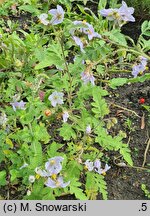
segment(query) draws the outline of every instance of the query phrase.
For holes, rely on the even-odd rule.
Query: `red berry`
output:
[[[145,99],[144,98],[140,98],[139,101],[140,104],[144,104],[145,103]]]

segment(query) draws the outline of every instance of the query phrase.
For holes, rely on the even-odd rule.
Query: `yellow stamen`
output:
[[[56,174],[52,174],[51,178],[54,180],[56,180],[57,176]]]
[[[40,178],[40,175],[38,174],[36,174],[35,178],[38,179]]]

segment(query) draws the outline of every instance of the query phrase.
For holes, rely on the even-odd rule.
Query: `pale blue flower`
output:
[[[40,17],[38,17],[41,23],[45,25],[51,24],[50,23],[50,21],[46,18],[48,18],[48,14],[44,13],[40,15],[38,16]]]
[[[120,18],[119,10],[115,8],[116,9],[103,9],[98,12],[103,16],[108,18],[106,19],[113,21],[111,20],[115,20],[119,18]]]
[[[47,172],[49,175],[50,176],[54,174],[58,174],[62,169],[62,167],[61,162],[65,159],[63,157],[57,156],[52,158],[51,157],[48,161],[48,162],[45,163],[45,168]]]
[[[128,7],[126,3],[123,1],[122,0],[122,5],[119,9],[119,13],[121,16],[121,20],[126,21],[124,22],[132,21],[130,22],[135,22],[135,18],[131,15],[134,13],[134,8],[132,7]]]
[[[94,168],[95,168],[99,169],[97,168],[101,167],[101,163],[99,159],[96,159],[94,163]]]
[[[19,102],[16,101],[9,104],[13,105],[12,106],[14,111],[16,111],[16,109],[20,109],[25,110],[25,106],[26,102],[22,102],[24,101],[22,100]]]
[[[95,172],[97,172],[99,174],[104,174],[112,167],[108,166],[108,164],[105,164],[105,166],[104,170],[101,166],[101,162],[98,160],[95,165],[96,165],[95,168]]]
[[[134,77],[135,79],[139,73],[142,72],[143,66],[142,68],[140,63],[139,65],[134,65],[132,68],[132,74]]]
[[[55,180],[53,180],[49,177],[45,183],[46,186],[52,188],[60,188],[58,187],[63,188],[64,188],[68,186],[70,183],[70,181],[69,181],[65,183],[64,182],[63,178],[64,177],[60,176]]]
[[[52,18],[50,22],[50,24],[55,25],[62,23],[64,18],[64,13],[65,13],[63,9],[60,5],[57,5],[57,9],[52,9],[48,11],[52,16]]]
[[[84,162],[86,169],[87,167],[88,171],[92,171],[94,169],[94,165],[93,162],[91,162],[88,158],[85,163]]]
[[[53,107],[56,107],[57,104],[63,104],[64,102],[63,103],[63,98],[64,94],[60,92],[54,91],[56,92],[54,92],[47,98],[50,100]]]
[[[62,115],[64,124],[66,121],[67,123],[67,121],[69,117],[69,113],[66,111],[64,111]]]
[[[134,77],[135,79],[139,73],[143,73],[146,68],[147,62],[147,58],[146,58],[142,56],[140,56],[140,63],[135,65],[133,65],[132,70],[132,74]]]
[[[85,84],[89,83],[90,81],[92,85],[95,85],[95,79],[92,73],[86,72],[82,72],[81,75],[81,79],[84,83]]]
[[[95,37],[100,38],[101,38],[101,35],[94,31],[94,30],[93,26],[89,24],[88,27],[88,29],[86,29],[85,28],[84,33],[88,35],[88,39],[91,40]]]
[[[148,60],[146,57],[140,56],[140,60],[142,65],[144,68],[144,70],[147,64],[147,60]]]
[[[89,124],[86,128],[86,134],[90,134],[91,132],[91,126]]]
[[[75,42],[80,48],[81,52],[85,52],[83,48],[83,43],[79,37],[75,36],[72,37]]]
[[[88,170],[89,171],[94,171],[99,174],[104,174],[112,167],[108,166],[108,164],[105,164],[105,168],[104,169],[101,167],[101,163],[99,159],[96,159],[95,162],[91,162],[88,158],[88,161],[87,159],[85,163],[84,163],[86,167]]]
[[[122,2],[122,6],[118,9],[116,8],[112,9],[114,8],[104,9],[100,10],[99,12],[102,16],[107,17],[108,20],[113,20],[117,22],[120,26],[122,25],[122,21],[126,22],[131,21],[131,22],[135,22],[135,18],[131,15],[134,13],[134,8],[132,7],[128,7],[126,3],[123,0]]]

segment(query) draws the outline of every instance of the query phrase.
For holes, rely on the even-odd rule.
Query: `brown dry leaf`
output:
[[[141,118],[141,129],[144,129],[145,127],[145,115],[144,112]]]

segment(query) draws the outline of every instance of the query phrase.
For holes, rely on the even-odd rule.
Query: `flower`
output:
[[[12,106],[14,111],[16,111],[16,109],[20,109],[25,110],[25,107],[24,107],[26,103],[25,101],[24,103],[22,99],[20,102],[15,101],[15,102],[10,103]]]
[[[63,157],[57,156],[52,158],[51,157],[48,161],[48,162],[45,163],[45,168],[47,172],[49,175],[50,176],[54,175],[52,174],[58,174],[62,169],[62,167],[61,162],[65,159]]]
[[[50,21],[46,18],[48,18],[48,14],[44,13],[40,14],[42,15],[38,15],[40,16],[38,17],[41,23],[45,25],[51,24],[50,23]]]
[[[108,166],[108,164],[105,164],[105,168],[103,169],[102,169],[100,160],[98,159],[95,160],[95,162],[91,162],[88,158],[88,161],[87,159],[85,163],[84,163],[86,167],[88,170],[89,171],[93,171],[93,170],[98,173],[101,174],[105,175],[107,171],[112,167]]]
[[[86,160],[85,164],[84,162],[86,169],[87,167],[88,171],[92,171],[94,168],[93,162],[91,162],[88,158],[88,160]]]
[[[19,169],[22,169],[28,166],[29,165],[25,162]]]
[[[119,13],[121,16],[121,20],[125,21],[126,23],[128,21],[135,22],[135,18],[131,15],[134,13],[134,8],[132,7],[128,7],[126,3],[123,1],[122,0],[122,5],[119,9]]]
[[[29,176],[29,180],[32,184],[35,180],[35,177],[32,175]]]
[[[31,195],[31,191],[29,190],[27,190],[27,196],[30,196]]]
[[[8,119],[5,113],[2,113],[0,117],[0,125],[5,125],[8,120]]]
[[[96,159],[95,163],[94,161],[94,167],[98,169],[100,166],[101,168],[101,163],[99,159]]]
[[[91,82],[92,85],[95,85],[94,80],[95,82],[95,79],[92,73],[88,72],[82,72],[81,75],[81,80],[83,80],[84,84],[88,84],[86,83]]]
[[[117,9],[103,9],[98,12],[103,16],[108,18],[106,19],[113,21],[111,20],[115,20],[119,18],[120,18],[119,10]]]
[[[147,62],[147,58],[146,58],[142,56],[140,56],[140,63],[138,64],[133,65],[132,70],[132,74],[134,77],[135,79],[139,73],[143,73],[143,72],[146,68]]]
[[[37,168],[36,166],[35,171],[38,176],[44,177],[48,177],[49,175],[49,173],[44,170],[41,170],[38,166]]]
[[[75,36],[72,37],[75,42],[80,48],[81,52],[82,52],[86,53],[85,52],[83,48],[83,43],[79,37]]]
[[[60,92],[54,91],[56,92],[54,92],[47,98],[50,100],[53,107],[56,107],[57,104],[63,104],[63,98],[64,94]]]
[[[91,126],[89,124],[86,128],[86,134],[90,134],[91,132]]]
[[[84,33],[88,35],[88,39],[91,40],[93,39],[93,37],[101,38],[101,35],[94,31],[94,30],[93,26],[89,24],[89,26],[88,24],[89,28],[84,30]]]
[[[147,64],[147,58],[142,56],[140,56],[141,64],[144,68],[144,70]]]
[[[60,176],[55,180],[53,180],[49,177],[45,183],[45,184],[47,187],[56,188],[60,187],[63,188],[67,187],[70,183],[70,181],[69,181],[65,183],[63,182],[63,178],[64,177]]]
[[[118,9],[116,8],[112,9],[114,8],[104,9],[100,10],[99,12],[102,16],[107,17],[108,20],[113,20],[117,21],[120,26],[121,26],[121,22],[123,21],[126,22],[128,21],[135,22],[135,18],[131,15],[134,13],[134,8],[132,7],[128,7],[126,3],[123,0],[122,2],[122,6]]]
[[[97,161],[97,166],[95,166],[95,172],[99,173],[97,174],[101,174],[105,175],[107,171],[112,167],[108,166],[108,164],[105,164],[105,168],[103,169],[102,169],[100,160],[98,165],[98,163]]]
[[[57,9],[52,9],[47,12],[49,13],[53,16],[50,22],[50,24],[55,25],[62,23],[64,18],[64,12],[63,8],[59,5],[57,5]]]
[[[67,121],[69,117],[69,113],[66,111],[64,111],[62,117],[63,115],[63,121],[64,123],[67,122]]]

